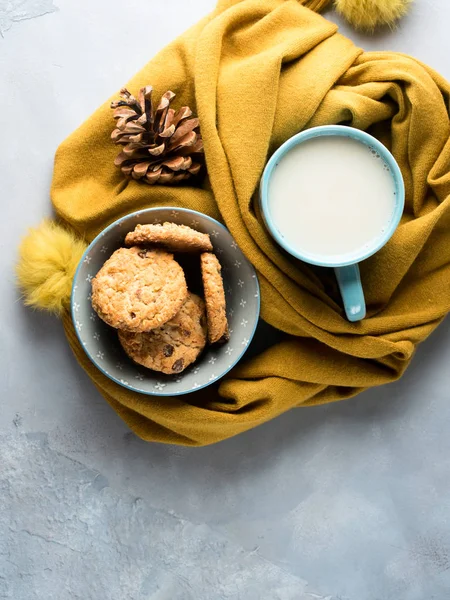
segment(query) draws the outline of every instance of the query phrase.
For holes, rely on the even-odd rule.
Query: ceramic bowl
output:
[[[227,229],[221,224],[207,215],[191,210],[173,207],[147,209],[130,214],[114,222],[98,235],[88,247],[81,260],[74,278],[71,300],[72,317],[78,338],[90,360],[109,378],[128,389],[148,395],[165,396],[185,394],[210,385],[222,377],[242,358],[252,339],[258,322],[260,308],[259,285],[255,270],[243,254]],[[178,375],[167,375],[147,369],[135,363],[127,357],[118,340],[117,332],[98,317],[91,305],[91,281],[102,266],[115,250],[124,245],[124,236],[138,224],[161,223],[166,221],[187,225],[210,235],[214,250],[222,266],[230,334],[230,341],[220,346],[208,346],[195,363]],[[197,264],[192,262],[187,265],[187,280],[192,292],[202,294],[200,268],[192,268]],[[187,255],[175,255],[182,261],[195,261],[198,257],[187,258]]]

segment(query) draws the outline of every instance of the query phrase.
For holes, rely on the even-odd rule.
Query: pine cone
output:
[[[187,179],[200,171],[203,154],[203,144],[199,129],[199,119],[192,116],[192,111],[186,106],[176,111],[169,107],[176,94],[168,90],[161,98],[159,105],[154,109],[152,99],[152,86],[147,86],[140,89],[137,100],[125,87],[120,91],[121,99],[111,103],[117,123],[111,137],[115,144],[124,146],[122,152],[116,157],[114,164],[121,169],[124,175],[151,185],[157,183],[162,184],[179,182]]]

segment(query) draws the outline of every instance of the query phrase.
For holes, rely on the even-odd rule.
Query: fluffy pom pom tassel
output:
[[[372,31],[377,27],[385,25],[393,27],[398,20],[405,15],[412,0],[335,0],[336,10],[356,29]]]
[[[86,248],[86,244],[73,233],[52,221],[46,220],[37,229],[31,229],[20,245],[17,269],[18,283],[23,292],[25,304],[37,308],[45,310],[61,315],[70,303],[72,281],[79,262]]]

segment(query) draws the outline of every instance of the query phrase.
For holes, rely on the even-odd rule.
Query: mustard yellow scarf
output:
[[[169,89],[177,94],[176,103],[191,106],[199,115],[209,177],[202,187],[149,186],[125,180],[113,164],[118,149],[109,139],[114,124],[108,100],[57,150],[51,199],[58,216],[89,241],[114,219],[143,207],[174,205],[196,209],[224,222],[258,272],[262,290],[262,319],[284,333],[282,341],[252,359],[244,360],[216,387],[178,398],[151,398],[126,390],[103,376],[90,362],[77,341],[68,312],[63,319],[67,337],[75,355],[104,397],[137,434],[146,440],[193,445],[210,444],[252,428],[292,408],[348,398],[369,387],[385,384],[400,377],[410,362],[416,346],[428,336],[450,310],[450,161],[449,84],[432,69],[405,55],[387,52],[362,52],[332,24],[296,0],[222,0],[214,12],[169,45],[126,85],[132,93],[150,83],[158,96]],[[285,139],[310,126],[343,123],[371,132],[392,151],[401,168],[406,185],[406,206],[401,224],[388,245],[360,266],[368,307],[368,318],[354,325],[345,319],[333,277],[285,256],[264,229],[256,201],[259,180],[268,157]],[[320,8],[320,0],[309,4]]]

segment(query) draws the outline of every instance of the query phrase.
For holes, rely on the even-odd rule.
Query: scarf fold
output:
[[[56,214],[89,241],[111,222],[127,213],[146,207],[172,205],[196,209],[224,222],[258,272],[261,286],[262,319],[281,332],[281,341],[255,357],[240,362],[220,384],[186,396],[174,398],[150,398],[125,389],[106,378],[92,365],[77,341],[69,315],[63,318],[67,338],[78,360],[108,402],[138,435],[147,440],[190,445],[212,444],[260,424],[293,407],[330,402],[354,396],[364,389],[397,380],[408,366],[417,345],[429,335],[450,310],[450,159],[449,84],[431,69],[411,57],[391,52],[364,52],[337,32],[336,26],[295,0],[221,0],[214,11],[157,55],[126,85],[132,93],[150,83],[159,95],[170,89],[176,93],[178,106],[187,104],[199,114],[209,178],[197,187],[148,186],[135,181],[126,181],[112,163],[118,151],[109,138],[114,124],[108,100],[57,149],[51,195]],[[307,127],[341,123],[365,130],[381,140],[393,153],[402,171],[406,189],[406,204],[402,222],[386,246],[360,266],[369,315],[363,322],[349,323],[345,318],[332,271],[312,267],[287,257],[264,230],[257,203],[258,184],[267,159],[286,139]],[[319,11],[327,2],[311,0],[307,5]]]

